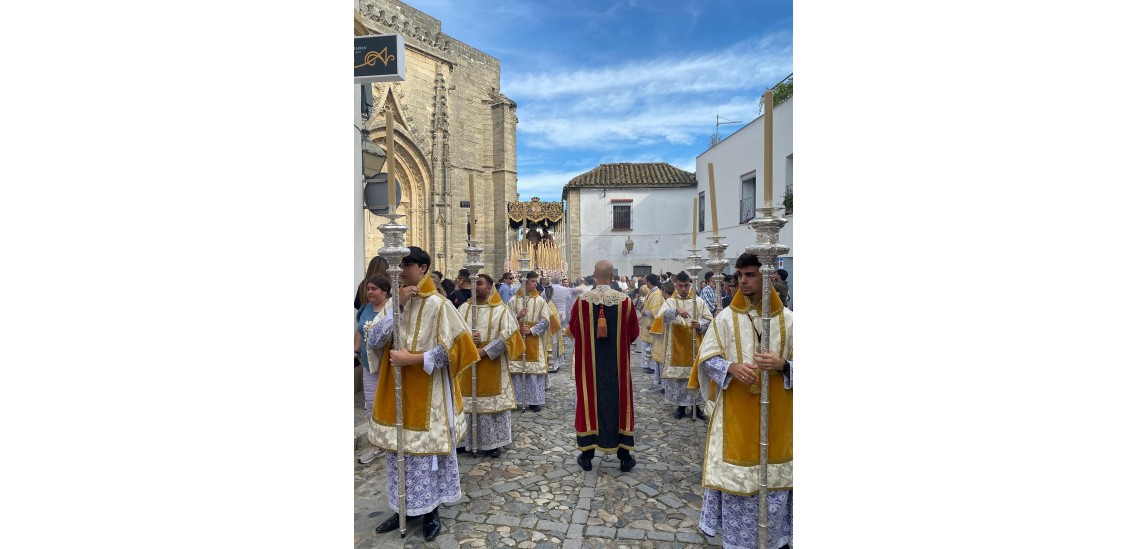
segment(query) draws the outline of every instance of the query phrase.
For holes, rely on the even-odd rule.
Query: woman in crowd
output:
[[[359,284],[356,293],[354,305],[357,312],[366,301],[366,287],[367,280],[373,276],[381,274],[386,275],[388,266],[386,260],[381,256],[375,256],[369,263],[364,277]]]
[[[363,367],[362,377],[363,381],[365,410],[373,410],[375,394],[379,377],[379,363],[376,356],[370,352],[364,342],[367,332],[378,316],[380,319],[390,304],[389,294],[391,287],[389,275],[377,274],[364,281],[366,302],[358,309],[356,316],[355,351]],[[383,454],[380,449],[371,445],[360,454],[359,459],[360,463],[368,463]]]

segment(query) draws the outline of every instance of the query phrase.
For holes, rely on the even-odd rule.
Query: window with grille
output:
[[[628,204],[624,205],[613,205],[613,230],[631,230],[631,206]]]
[[[740,224],[744,224],[756,217],[756,178],[754,174],[743,176],[741,183],[740,218]]]

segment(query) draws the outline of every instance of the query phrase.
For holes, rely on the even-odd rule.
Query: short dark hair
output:
[[[735,262],[735,268],[741,268],[753,266],[762,267],[760,261],[756,255],[749,253],[742,253]]]
[[[672,282],[667,281],[662,284],[661,289],[665,292],[671,294],[675,293],[675,288]]]
[[[778,269],[775,271],[782,281],[787,281],[788,277],[788,272],[784,269]]]
[[[723,276],[723,281],[726,283],[732,283],[734,278],[732,274],[727,274]]]
[[[494,282],[492,278],[492,277],[485,273],[481,273],[476,276],[479,278],[481,278],[486,281],[488,285],[492,287],[494,286]]]
[[[470,278],[470,272],[467,268],[463,268],[458,271],[458,276],[464,278]]]
[[[690,276],[684,271],[680,271],[675,277],[676,281],[681,282],[690,282],[691,280]]]
[[[513,273],[511,272],[505,272],[502,277],[503,280],[510,278],[511,280],[513,277]]]
[[[584,281],[586,285],[594,286],[596,283],[595,279],[591,276],[587,276],[582,280]]]
[[[370,276],[365,282],[374,285],[381,290],[390,294],[391,284],[389,275],[381,274]]]
[[[432,271],[432,274],[436,275],[440,280],[444,278],[443,274],[441,271],[435,270],[436,271]],[[428,264],[429,266],[429,261]]]
[[[707,271],[704,277],[704,281],[708,283],[712,278],[714,274],[713,271]]]
[[[410,246],[408,255],[404,256],[401,261],[402,265],[416,264],[420,266],[427,266],[429,268],[431,261],[429,254],[424,250],[417,246]]]
[[[528,280],[539,278],[539,274],[536,272],[532,270],[527,273],[525,277]]]
[[[659,276],[652,273],[646,275],[645,278],[646,282],[652,285],[657,285],[660,281]]]

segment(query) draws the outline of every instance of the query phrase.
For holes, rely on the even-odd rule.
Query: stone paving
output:
[[[665,401],[661,392],[652,388],[652,375],[641,368],[638,353],[631,356],[635,396],[636,466],[630,473],[621,473],[617,456],[595,455],[593,471],[585,472],[577,465],[573,426],[574,390],[569,356],[564,358],[560,371],[550,374],[550,382],[542,412],[514,412],[513,443],[496,459],[459,453],[459,463],[463,494],[461,502],[438,508],[444,529],[432,543],[424,541],[419,520],[408,523],[407,538],[401,539],[397,531],[376,535],[374,528],[394,513],[385,502],[385,471],[382,458],[366,465],[355,462],[355,487],[354,542],[356,548],[415,547],[514,547],[527,549],[632,548],[693,548],[722,545],[720,537],[706,538],[697,527],[702,495],[700,479],[706,423],[671,417],[676,408]],[[363,425],[356,426],[357,433],[363,432]]]

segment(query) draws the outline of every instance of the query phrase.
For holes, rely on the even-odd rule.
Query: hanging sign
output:
[[[356,36],[354,43],[354,83],[385,82],[405,81],[405,44],[401,35],[393,34]]]

